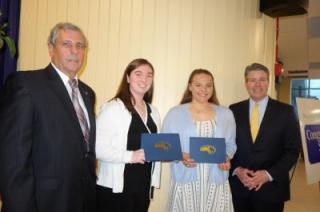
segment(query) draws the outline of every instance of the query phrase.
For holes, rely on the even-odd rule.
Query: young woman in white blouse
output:
[[[151,195],[152,197],[153,187],[159,187],[160,175],[160,162],[153,163],[145,161],[144,150],[140,148],[140,139],[142,133],[156,133],[160,128],[160,118],[157,109],[151,105],[153,94],[153,87],[154,69],[150,62],[144,59],[134,59],[126,68],[122,80],[115,97],[103,105],[97,119],[96,155],[98,160],[98,175],[97,188],[98,212],[105,212],[109,211],[116,212],[144,212],[148,211]]]

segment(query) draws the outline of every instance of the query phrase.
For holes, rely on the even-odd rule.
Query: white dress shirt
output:
[[[60,77],[62,80],[67,90],[71,100],[72,97],[72,89],[68,81],[70,80],[70,78],[56,67],[52,62],[51,64],[57,72]],[[77,96],[78,96],[78,100],[81,107],[84,112],[89,129],[90,129],[90,125],[88,113],[86,107],[84,103],[84,101],[80,92],[79,92]],[[75,79],[78,80],[76,75]]]

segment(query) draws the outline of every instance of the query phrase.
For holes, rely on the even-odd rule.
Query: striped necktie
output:
[[[259,103],[256,103],[253,108],[252,110],[250,124],[251,133],[253,142],[255,142],[259,129],[259,115],[260,117],[259,110]]]
[[[77,115],[82,132],[86,143],[86,147],[88,152],[89,152],[89,129],[87,120],[83,110],[80,105],[78,97],[79,92],[78,83],[76,79],[71,79],[68,81],[71,87],[72,91],[71,99],[75,110]]]

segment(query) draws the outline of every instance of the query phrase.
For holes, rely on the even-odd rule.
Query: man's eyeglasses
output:
[[[86,46],[84,43],[80,43],[80,42],[74,44],[72,41],[63,41],[61,44],[63,48],[70,49],[71,49],[75,46],[76,49],[79,50],[83,50],[87,47]]]

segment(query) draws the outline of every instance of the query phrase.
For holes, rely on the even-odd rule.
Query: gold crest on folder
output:
[[[200,151],[203,152],[207,152],[209,154],[214,154],[216,152],[216,148],[212,145],[202,145],[204,146],[200,146]]]
[[[155,142],[154,147],[163,151],[169,151],[171,147],[171,144],[168,142],[164,141],[160,141],[156,143]]]

